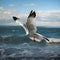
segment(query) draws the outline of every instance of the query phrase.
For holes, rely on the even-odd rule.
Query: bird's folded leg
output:
[[[35,37],[35,35],[33,41],[36,42]]]

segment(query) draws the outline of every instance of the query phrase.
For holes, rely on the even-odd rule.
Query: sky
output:
[[[13,21],[12,17],[15,16],[19,17],[22,21],[24,23],[25,23],[29,14],[31,10],[35,10],[36,12],[36,16],[35,21],[37,26],[49,26],[56,27],[60,27],[60,0],[0,0],[0,25],[8,25],[6,26],[11,25],[19,25],[17,24]]]

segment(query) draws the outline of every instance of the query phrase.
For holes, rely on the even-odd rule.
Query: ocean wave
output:
[[[25,43],[22,45],[17,46],[13,47],[15,46],[5,49],[1,49],[0,51],[2,54],[3,59],[7,58],[10,59],[8,58],[12,58],[16,59],[14,58],[25,57],[42,57],[46,58],[49,57],[47,58],[54,57],[59,57],[59,53],[60,54],[56,48],[58,48],[53,46],[55,45],[50,46],[52,45],[45,46],[43,47],[39,46],[41,47],[33,46],[28,47],[26,46],[30,44]],[[25,46],[24,47],[24,45],[25,45]],[[19,46],[20,46],[20,47],[19,48]],[[54,47],[54,48],[53,49],[53,47]]]
[[[12,35],[4,35],[0,36],[0,37],[5,38],[12,37]]]
[[[60,38],[49,38],[50,41],[48,42],[47,40],[47,43],[60,43]]]
[[[56,44],[47,44],[47,45],[43,45],[43,46],[40,44],[37,43],[37,44],[32,42],[29,43],[25,42],[21,44],[20,42],[19,44],[13,44],[12,42],[11,44],[5,44],[5,45],[2,45],[2,47],[0,47],[1,50],[0,51],[1,54],[0,56],[2,56],[4,60],[6,58],[7,59],[8,58],[8,60],[9,60],[9,58],[14,58],[15,60],[16,58],[20,58],[20,57],[44,57],[44,58],[47,58],[47,57],[59,57],[60,56],[59,54],[60,54],[59,50],[60,51],[60,48],[59,47],[60,47],[60,45],[57,44],[57,45]],[[13,60],[13,59],[12,59]],[[18,59],[17,60],[18,60]]]
[[[17,43],[29,42],[33,42],[31,39],[26,36],[22,35],[16,35],[18,36],[10,35],[3,35],[1,36],[0,37],[0,41],[5,41],[3,42],[14,43],[12,42]],[[60,38],[47,38],[51,41],[45,41],[48,43],[60,43]],[[1,43],[2,42],[0,42],[0,43]]]

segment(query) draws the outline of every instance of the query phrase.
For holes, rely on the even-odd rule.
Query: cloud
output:
[[[5,11],[1,11],[0,14],[0,20],[7,20],[13,18],[11,17],[15,15],[16,17],[17,15],[17,14],[15,10],[7,10]]]
[[[57,27],[57,26],[60,26],[60,10],[48,10],[48,11],[41,11],[40,9],[39,11],[36,11],[37,16],[36,16],[36,20],[35,20],[37,26],[56,26]],[[20,13],[20,14],[17,14],[17,11],[14,10],[7,10],[2,12],[0,12],[0,22],[3,22],[4,19],[6,22],[4,24],[6,23],[7,25],[10,25],[11,24],[12,25],[16,24],[14,22],[13,23],[11,19],[12,19],[12,16],[17,16],[17,17],[20,17],[20,18],[22,21],[25,22],[29,14],[29,12],[26,11],[25,13]],[[11,20],[11,22],[10,21]],[[9,19],[10,19],[10,20]],[[6,23],[7,22],[7,23]]]
[[[0,25],[18,25],[13,21],[12,17],[14,16],[17,16],[16,11],[17,10],[3,10],[5,11],[1,11],[0,14]]]
[[[49,22],[39,21],[35,21],[36,23],[35,22],[36,26],[45,26],[56,27],[60,27],[60,22]]]
[[[38,6],[38,4],[32,3],[28,4],[22,4],[22,6]]]
[[[13,7],[14,6],[16,5],[14,4],[9,4],[9,6]]]
[[[4,10],[4,7],[0,7],[0,10]]]
[[[54,19],[60,19],[59,15],[60,17],[60,10],[51,10],[49,11],[37,11],[37,16],[39,16],[41,20],[46,20],[49,19],[47,20]]]
[[[60,26],[60,10],[51,10],[49,11],[35,11],[37,12],[36,25],[41,26]]]
[[[13,13],[9,11],[5,11],[5,12],[2,13],[8,15],[12,14]]]

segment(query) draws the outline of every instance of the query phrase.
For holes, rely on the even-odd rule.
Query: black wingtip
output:
[[[35,19],[36,15],[36,12],[32,10],[31,11],[28,17],[29,18],[30,17],[34,17]]]
[[[16,21],[18,19],[20,19],[14,16],[13,17],[14,21]]]
[[[50,40],[48,38],[44,38],[48,41]]]

